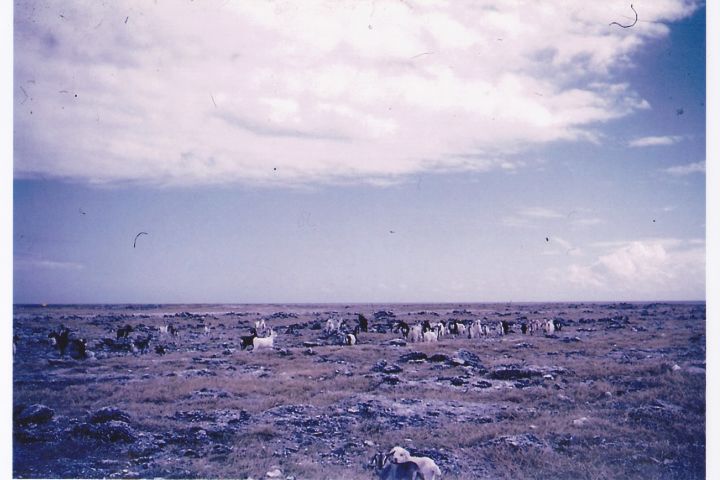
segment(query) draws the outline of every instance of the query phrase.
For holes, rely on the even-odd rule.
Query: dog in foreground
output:
[[[387,454],[380,453],[376,454],[372,461],[373,464],[378,471],[379,477],[383,480],[434,480],[439,479],[441,475],[441,471],[435,462],[430,457],[414,457],[404,448],[397,446],[391,449]]]

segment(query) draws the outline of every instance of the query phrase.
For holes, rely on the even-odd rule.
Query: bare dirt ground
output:
[[[537,304],[387,305],[81,306],[45,307],[15,306],[14,327],[17,340],[13,374],[13,472],[15,477],[152,478],[254,478],[335,479],[376,478],[376,472],[367,464],[374,454],[397,445],[434,459],[447,479],[629,479],[704,479],[705,449],[705,303],[604,304]],[[437,343],[405,343],[389,329],[393,322],[447,321],[453,318],[467,322],[485,318],[487,322],[509,321],[513,332],[479,339],[445,336]],[[85,338],[95,358],[79,359],[59,355],[47,335],[62,324],[71,329],[71,338]],[[344,318],[350,329],[356,325],[359,312],[369,318],[370,332],[360,334],[357,346],[342,346],[342,337],[323,333],[327,318]],[[239,347],[255,320],[264,319],[277,333],[273,350],[252,353]],[[551,335],[520,333],[521,323],[541,318],[562,319],[563,329]],[[133,351],[130,340],[116,338],[117,327],[132,325],[131,339],[152,338],[147,352]],[[159,327],[170,324],[179,328],[177,337],[161,332]]]

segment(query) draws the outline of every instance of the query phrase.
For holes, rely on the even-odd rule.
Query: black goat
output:
[[[368,332],[368,321],[366,317],[362,314],[358,314],[358,319],[360,330],[364,332]]]

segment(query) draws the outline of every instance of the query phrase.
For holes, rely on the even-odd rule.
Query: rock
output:
[[[420,352],[415,351],[405,354],[401,355],[398,360],[401,362],[422,362],[427,360],[427,354]]]
[[[387,342],[388,345],[395,346],[403,346],[403,347],[407,345],[407,343],[405,340],[399,339],[394,339]]]
[[[581,427],[585,425],[588,421],[588,418],[586,417],[581,417],[581,418],[573,420],[573,426]]]
[[[321,346],[320,345],[320,343],[313,341],[304,341],[303,344],[304,347],[308,347],[308,348]]]
[[[400,379],[398,376],[394,375],[384,375],[382,378],[382,382],[385,383],[392,385],[396,385],[396,384],[400,383]]]
[[[130,418],[128,414],[116,408],[112,407],[105,407],[95,412],[90,418],[88,422],[95,424],[102,423],[113,420],[121,421],[126,423],[130,422]]]
[[[467,384],[467,381],[459,377],[454,377],[450,379],[450,383],[455,386],[461,386]]]
[[[570,343],[579,342],[582,340],[578,337],[565,337],[561,340],[565,343]]]
[[[479,381],[474,384],[475,387],[482,388],[489,388],[493,385],[489,382],[485,381]]]
[[[427,358],[428,361],[433,362],[449,362],[451,358],[447,355],[439,353],[437,353]]]
[[[509,367],[501,367],[490,372],[489,377],[496,380],[517,380],[530,378],[536,376],[540,376],[541,372],[529,369]]]
[[[678,371],[682,369],[681,368],[679,365],[675,364],[672,366],[672,370],[674,371]]]
[[[76,434],[108,442],[134,442],[137,436],[134,430],[126,423],[122,421],[111,420],[104,423],[98,424],[86,423],[78,425],[72,432]]]
[[[48,422],[54,417],[54,411],[45,405],[39,404],[33,404],[21,410],[17,421],[22,425],[31,424],[29,423],[39,424]]]
[[[276,468],[272,470],[271,470],[266,473],[266,477],[269,478],[280,478],[282,475],[282,473],[280,469]]]
[[[543,379],[548,380],[554,380],[554,377],[550,374],[545,374],[544,376],[543,374]]]
[[[371,371],[376,372],[381,372],[386,368],[387,364],[387,362],[383,359],[378,361],[377,361],[371,369]]]
[[[385,366],[382,370],[382,372],[388,374],[396,374],[402,372],[403,369],[399,366],[395,364]]]
[[[310,356],[316,355],[316,353],[312,348],[308,348],[302,352],[304,353],[302,354]]]

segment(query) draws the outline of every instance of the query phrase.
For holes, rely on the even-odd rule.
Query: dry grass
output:
[[[625,329],[606,329],[607,322],[579,323],[579,319],[612,317],[619,313],[609,306],[532,305],[528,306],[462,306],[488,316],[510,310],[510,320],[540,310],[544,316],[559,315],[574,322],[555,337],[513,335],[476,340],[447,338],[436,344],[412,344],[402,348],[380,344],[396,336],[388,334],[366,334],[357,347],[323,346],[314,348],[315,355],[305,355],[302,341],[317,339],[321,331],[304,329],[300,338],[282,334],[282,325],[310,323],[327,317],[313,313],[329,310],[363,311],[370,319],[372,310],[361,307],[295,307],[298,318],[268,320],[280,331],[275,346],[289,350],[289,357],[273,352],[254,354],[239,350],[238,318],[205,318],[215,329],[206,337],[193,327],[199,320],[173,320],[183,329],[175,350],[166,355],[113,355],[93,361],[48,366],[49,347],[36,341],[15,357],[14,404],[44,403],[55,410],[57,416],[79,419],[104,406],[115,406],[127,412],[138,430],[162,437],[194,427],[214,428],[214,423],[191,424],[177,412],[247,412],[251,417],[224,443],[230,451],[186,456],[180,450],[167,447],[153,458],[148,472],[176,472],[181,476],[234,478],[261,477],[273,466],[297,478],[367,478],[373,473],[365,467],[374,451],[401,444],[413,450],[433,452],[447,478],[655,479],[704,478],[705,389],[704,360],[704,318],[690,304],[652,306],[650,316],[640,316],[640,307],[619,312],[630,317]],[[460,348],[476,353],[487,370],[510,365],[552,372],[552,379],[537,377],[528,385],[492,380],[490,388],[476,388],[473,383],[488,378],[476,374],[462,387],[437,379],[466,376],[466,368],[438,363],[401,363],[398,358],[409,351],[454,356]],[[62,447],[38,443],[21,446],[47,466],[43,476],[61,476],[60,459],[67,456]],[[95,342],[108,335],[111,326],[141,321],[110,318],[95,325],[83,319],[62,321]],[[318,433],[311,434],[267,411],[288,405],[305,406],[309,409],[294,420],[310,422]],[[457,306],[392,306],[374,308],[393,311],[408,322],[423,318],[406,312],[437,311],[442,319]],[[123,452],[110,448],[87,454],[95,462],[112,459],[120,468],[137,469],[140,463]],[[381,359],[402,366],[399,385],[385,384],[372,367]],[[27,331],[47,329],[47,321],[30,316],[15,322],[15,330],[27,337]],[[374,412],[366,417],[348,409],[370,402]],[[292,309],[249,306],[245,310],[267,314]],[[342,430],[332,426],[342,417],[348,420]],[[222,355],[223,344],[235,349],[231,355]]]

